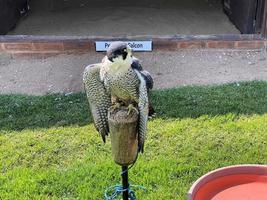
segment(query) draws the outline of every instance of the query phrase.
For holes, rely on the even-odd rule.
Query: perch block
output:
[[[138,131],[137,127],[138,121],[138,113],[134,110],[133,109],[129,115],[128,114],[128,109],[123,107],[122,108],[116,109],[113,111],[109,111],[108,118],[110,132],[112,151],[113,157],[115,162],[119,165],[123,166],[127,166],[133,163],[134,162],[137,155],[138,147],[138,136],[137,131]]]

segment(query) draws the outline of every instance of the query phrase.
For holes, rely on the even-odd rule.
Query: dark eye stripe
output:
[[[128,53],[127,52],[123,52],[123,56],[122,54],[123,58],[123,60],[125,60],[127,56]]]

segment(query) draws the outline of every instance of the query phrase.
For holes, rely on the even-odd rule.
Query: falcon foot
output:
[[[132,105],[134,104],[129,104],[128,108],[128,112],[127,115],[129,115],[133,110],[136,111],[137,115],[139,112],[137,108]]]
[[[109,108],[109,111],[113,112],[114,111],[117,109],[119,109],[121,106],[121,104],[117,102],[118,103],[116,103]]]

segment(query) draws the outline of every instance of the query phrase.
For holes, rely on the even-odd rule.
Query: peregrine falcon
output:
[[[138,59],[132,56],[132,50],[128,44],[124,42],[113,42],[109,47],[106,54],[101,63],[90,65],[86,67],[83,76],[83,80],[87,96],[90,106],[96,129],[101,134],[104,143],[109,132],[108,121],[108,110],[113,107],[118,107],[122,104],[128,106],[129,112],[134,109],[138,111],[139,115],[138,128],[138,143],[139,151],[143,152],[149,111],[148,92],[153,88],[153,80],[149,72],[143,70]]]

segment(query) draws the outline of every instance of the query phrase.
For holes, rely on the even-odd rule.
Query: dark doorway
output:
[[[202,35],[211,34],[239,34],[237,33],[249,34],[262,33],[264,6],[265,0],[167,0],[151,0],[133,1],[127,0],[123,1],[119,0],[0,0],[0,6],[2,10],[0,13],[0,34],[27,35],[101,35],[105,36],[112,35],[116,36],[123,35],[143,35],[147,34],[154,35],[193,35],[198,34]],[[232,22],[232,24],[222,11],[222,6]],[[19,20],[23,16],[29,16]],[[31,7],[30,12],[28,5]]]
[[[225,11],[234,24],[240,31],[242,33],[247,34],[260,33],[261,31],[264,7],[264,0],[223,0],[224,8]]]
[[[114,36],[118,37],[128,35],[128,36],[145,35],[199,35],[222,34],[239,34],[240,32],[230,21],[223,11],[221,0],[135,0],[137,1],[127,0],[122,1],[120,0],[30,0],[30,6],[31,8],[28,16],[19,22],[14,30],[9,32],[10,35],[43,35],[88,36]]]
[[[22,17],[27,14],[27,13],[29,9],[28,3],[29,5],[29,0],[0,0],[0,35],[3,34],[5,34],[10,30],[14,28],[15,28],[16,24],[19,20]]]

